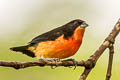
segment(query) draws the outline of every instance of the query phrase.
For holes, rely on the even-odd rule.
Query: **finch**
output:
[[[79,19],[75,19],[64,25],[47,32],[42,34],[38,36],[31,40],[33,41],[29,42],[30,43],[24,46],[15,47],[9,48],[12,50],[18,52],[23,52],[21,53],[28,55],[26,56],[41,58],[55,58],[62,59],[67,58],[74,55],[78,50],[81,45],[85,29],[88,25],[85,21]]]

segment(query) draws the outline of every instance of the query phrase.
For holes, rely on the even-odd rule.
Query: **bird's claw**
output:
[[[55,69],[58,65],[57,61],[58,62],[61,60],[57,58],[52,58],[53,60],[53,62],[54,60],[56,65],[55,66],[51,66],[51,69]]]
[[[50,61],[60,61],[60,59],[56,58],[41,58],[38,60]]]
[[[72,59],[62,60],[65,61],[72,61],[74,65],[74,71],[76,69],[77,65],[77,61],[76,60],[71,58]],[[72,66],[69,66],[69,68],[72,68]]]
[[[51,69],[55,69],[58,65],[57,61],[58,62],[61,60],[58,58],[41,58],[38,60],[48,61],[52,61],[50,62],[55,61],[55,66],[51,66]]]

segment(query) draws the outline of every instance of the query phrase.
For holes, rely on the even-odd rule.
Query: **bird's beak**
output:
[[[87,26],[89,25],[85,22],[84,22],[79,26],[83,28],[89,27]]]

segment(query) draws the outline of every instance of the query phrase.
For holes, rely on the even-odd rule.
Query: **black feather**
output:
[[[31,57],[35,57],[34,53],[28,50],[27,50],[29,46],[28,44],[27,46],[23,46],[10,48],[10,50],[18,52],[22,52],[22,53],[27,55]]]

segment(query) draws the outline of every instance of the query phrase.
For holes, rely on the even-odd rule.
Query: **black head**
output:
[[[88,27],[88,25],[85,21],[78,19],[74,19],[76,20],[72,20],[72,21],[67,24],[69,25],[71,25],[75,27],[81,26],[80,27],[84,28]]]
[[[66,24],[61,27],[62,30],[64,34],[65,38],[67,38],[73,34],[75,29],[79,26],[79,27],[84,28],[85,28],[89,25],[84,21],[79,19],[74,19],[76,20],[73,20]]]
[[[73,20],[63,26],[65,31],[69,31],[67,32],[71,31],[69,32],[73,31],[74,33],[74,31],[78,26],[82,28],[86,28],[88,25],[85,21],[78,19],[74,19],[76,20]]]

